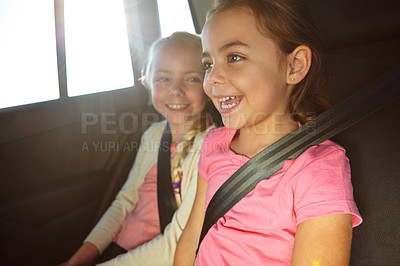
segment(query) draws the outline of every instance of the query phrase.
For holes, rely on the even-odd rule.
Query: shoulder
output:
[[[164,120],[162,121],[153,123],[143,134],[142,139],[142,141],[148,139],[152,140],[157,139],[161,139],[162,134],[167,122],[168,121]]]
[[[167,122],[166,120],[161,120],[163,121],[156,122],[151,125],[145,132],[146,133],[150,134],[152,133],[161,131],[162,134],[162,129],[163,131],[165,127]]]
[[[297,224],[309,219],[332,214],[343,213],[349,213],[353,215],[353,227],[361,222],[361,218],[359,214],[353,198],[353,189],[351,181],[351,174],[349,161],[346,155],[345,149],[333,141],[327,140],[318,145],[313,146],[304,152],[293,165],[293,171],[289,169],[293,175],[293,186],[294,204],[297,217]]]
[[[285,161],[282,170],[284,172],[288,175],[295,186],[300,185],[312,186],[319,183],[330,182],[330,180],[339,178],[342,179],[350,179],[351,176],[350,171],[350,164],[343,147],[333,141],[327,140],[317,145],[310,147],[297,158],[292,160]]]
[[[328,140],[311,147],[296,159],[292,161],[290,166],[286,170],[292,174],[294,179],[293,180],[296,184],[300,184],[308,186],[312,186],[318,184],[324,184],[332,182],[332,180],[338,181],[339,180],[350,180],[351,177],[349,160],[346,155],[345,149],[341,146],[333,141]]]
[[[216,128],[214,125],[207,128],[207,129],[203,131],[198,133],[195,138],[194,141],[195,145],[198,144],[200,144],[201,145],[208,134],[212,131],[216,129]]]
[[[230,146],[229,145],[233,137],[236,132],[235,130],[232,130],[225,127],[218,127],[220,128],[215,128],[210,130],[207,134],[204,139],[202,150],[202,154],[203,152],[206,156],[207,155],[213,152],[223,150]]]
[[[321,143],[317,145],[310,148],[311,149],[313,150],[314,154],[318,156],[319,155],[327,154],[333,152],[337,151],[335,152],[345,153],[345,149],[342,146],[335,142],[331,140],[326,140]]]
[[[207,128],[207,129],[203,131],[198,133],[195,138],[195,141],[203,141],[204,139],[207,135],[207,134],[213,130],[215,130],[215,126],[214,125]]]
[[[225,127],[218,127],[220,128],[215,128],[210,130],[205,138],[205,141],[210,142],[222,143],[229,142],[231,141],[233,137],[236,132],[235,130],[232,130]]]
[[[190,153],[200,153],[203,145],[203,143],[208,133],[214,129],[215,129],[215,126],[210,126],[210,127],[205,130],[206,131],[199,132],[196,136],[194,140],[192,149],[191,149]]]
[[[302,164],[303,166],[312,165],[319,163],[323,163],[327,161],[347,159],[346,152],[344,148],[338,144],[330,140],[326,140],[319,144],[309,148],[295,160],[295,164]]]

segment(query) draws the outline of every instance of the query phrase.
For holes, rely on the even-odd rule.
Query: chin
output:
[[[240,121],[237,121],[233,119],[227,118],[223,116],[222,117],[222,121],[225,127],[229,129],[236,130],[237,130],[244,126],[240,124]]]

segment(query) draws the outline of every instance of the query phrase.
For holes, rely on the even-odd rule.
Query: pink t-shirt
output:
[[[344,213],[353,215],[353,226],[359,225],[362,220],[353,198],[353,191],[350,176],[350,166],[344,150],[340,145],[328,140],[316,146],[311,147],[296,159],[285,161],[283,168],[275,173],[267,180],[261,181],[255,188],[214,224],[202,242],[194,265],[290,265],[297,224],[309,219],[332,214]],[[209,132],[204,141],[199,164],[199,173],[208,183],[206,198],[206,207],[220,186],[240,167],[250,159],[245,156],[236,154],[229,148],[236,131],[222,127]]]
[[[161,234],[159,220],[157,196],[157,163],[151,167],[146,176],[143,184],[139,188],[139,200],[137,206],[130,212],[125,220],[119,233],[114,240],[117,244],[127,250],[131,250],[151,240]],[[177,143],[171,143],[171,161],[175,154]]]

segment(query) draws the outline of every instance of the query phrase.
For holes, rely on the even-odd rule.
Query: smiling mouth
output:
[[[227,97],[217,98],[219,102],[220,106],[220,111],[224,113],[232,111],[240,102],[242,98],[241,96],[229,96]]]
[[[189,105],[185,104],[167,104],[167,107],[174,110],[180,110],[185,108]]]

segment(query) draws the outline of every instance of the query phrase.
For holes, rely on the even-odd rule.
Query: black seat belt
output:
[[[170,156],[171,133],[170,128],[168,122],[167,123],[165,129],[164,129],[160,144],[158,156],[157,169],[157,188],[158,208],[160,225],[161,233],[163,233],[165,228],[171,221],[174,214],[177,209],[177,206],[173,190],[171,175],[171,154]]]
[[[216,192],[208,205],[199,242],[199,246],[209,229],[237,203],[252,190],[253,190],[260,181],[267,179],[277,171],[282,168],[285,160],[295,159],[307,149],[312,146],[316,145],[330,138],[386,105],[400,96],[400,65],[394,68],[351,96],[342,101],[291,133],[282,138],[256,155],[236,171]]]

